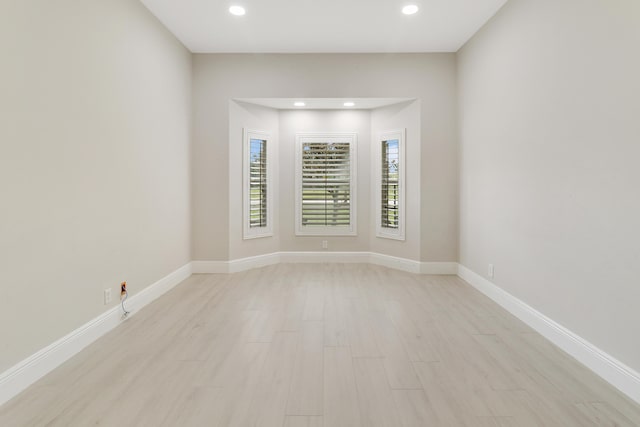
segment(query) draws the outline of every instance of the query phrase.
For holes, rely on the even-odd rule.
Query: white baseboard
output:
[[[192,269],[194,274],[223,274],[234,273],[262,267],[279,263],[280,261],[279,253],[272,253],[238,259],[230,261],[192,261]]]
[[[0,406],[6,402],[105,334],[120,324],[123,320],[120,304],[104,313],[17,364],[0,375]],[[187,278],[192,274],[191,262],[175,271],[127,299],[126,308],[130,311],[129,318],[142,308]]]
[[[505,309],[531,327],[546,338],[590,369],[636,402],[640,403],[640,374],[589,342],[536,310],[483,277],[464,266],[458,265],[458,275],[472,286],[493,300]]]
[[[208,274],[229,273],[229,261],[192,261],[191,263],[192,269],[193,274]]]
[[[250,269],[263,267],[276,264],[280,262],[280,253],[276,253],[278,252],[268,254],[238,259],[229,262],[228,267],[228,273],[234,273],[248,270]]]
[[[233,273],[280,263],[370,263],[413,273],[448,275],[457,275],[457,262],[423,262],[376,253],[368,252],[336,252],[324,251],[320,252],[312,251],[292,251],[290,252],[277,252],[228,261],[192,261],[193,273]]]
[[[421,262],[404,258],[396,257],[378,253],[370,253],[368,262],[372,264],[383,266],[385,267],[418,274],[421,272]]]
[[[193,272],[191,263],[188,263],[149,286],[128,298],[125,304],[127,309],[131,314],[127,317],[130,317],[142,308],[164,294],[183,281],[191,276]]]

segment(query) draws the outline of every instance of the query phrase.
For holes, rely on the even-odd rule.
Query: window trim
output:
[[[375,205],[376,227],[376,237],[404,241],[405,239],[406,217],[405,213],[406,199],[406,158],[405,151],[406,129],[396,129],[383,131],[379,133],[376,143],[373,156],[375,183],[376,184],[373,190],[375,194],[374,201]],[[398,207],[398,217],[399,225],[397,229],[382,227],[382,197],[381,193],[382,189],[382,147],[383,141],[398,139],[399,154],[398,155],[399,162],[398,193],[399,200]]]
[[[295,189],[296,193],[295,206],[295,234],[298,236],[357,236],[357,138],[357,133],[353,132],[334,133],[320,132],[315,132],[309,133],[305,132],[296,134],[295,161]],[[345,143],[349,143],[350,177],[350,215],[349,226],[328,226],[322,227],[316,226],[308,227],[302,225],[302,144],[310,142]]]
[[[270,133],[268,132],[243,128],[243,133],[243,223],[243,240],[267,237],[273,236],[273,188],[272,184],[274,159],[273,154],[273,145]],[[267,210],[267,219],[265,227],[250,227],[250,167],[251,139],[258,139],[267,141],[266,151],[267,163],[266,171],[267,177],[266,182],[267,194],[266,198]]]

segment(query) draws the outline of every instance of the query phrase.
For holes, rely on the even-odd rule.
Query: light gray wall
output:
[[[191,91],[191,55],[136,1],[27,1],[9,0],[0,3],[0,273],[0,372],[118,304],[119,282],[128,279],[132,295],[190,261],[190,207],[189,158]],[[111,287],[114,301],[107,307],[103,305],[103,288]]]
[[[313,54],[289,55],[267,54],[244,55],[222,54],[196,54],[194,58],[194,92],[193,199],[192,207],[193,217],[192,249],[195,260],[229,260],[229,209],[216,209],[220,200],[229,200],[229,188],[226,184],[229,174],[229,165],[215,160],[229,157],[228,101],[235,98],[330,97],[396,97],[419,98],[421,102],[421,193],[421,257],[423,261],[456,261],[458,254],[458,153],[456,139],[456,58],[454,54]]]
[[[635,369],[640,371],[640,309],[640,190],[640,48],[640,3],[634,0],[511,0],[459,53],[461,168],[461,212],[460,263],[486,277],[488,263],[496,264],[494,283]]]

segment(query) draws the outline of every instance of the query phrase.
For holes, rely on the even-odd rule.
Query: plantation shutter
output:
[[[351,213],[351,173],[350,144],[345,142],[335,143],[310,142],[302,144],[302,226],[349,226]]]
[[[392,140],[382,141],[382,149],[381,198],[381,226],[384,228],[398,229],[399,225],[399,140]]]
[[[249,177],[249,222],[250,228],[263,227],[267,227],[267,141],[259,139],[250,139],[250,155],[249,164],[250,168]]]

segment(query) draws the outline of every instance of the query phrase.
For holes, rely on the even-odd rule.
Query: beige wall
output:
[[[495,283],[533,307],[635,369],[640,371],[640,311],[637,306],[640,301],[640,167],[640,3],[634,0],[511,0],[459,53],[461,168],[461,215],[460,262],[485,277],[488,263],[495,264]]]
[[[194,260],[230,260],[229,223],[229,210],[216,209],[220,200],[229,200],[229,187],[218,183],[227,183],[230,165],[215,160],[229,157],[229,100],[236,98],[347,97],[396,97],[417,98],[421,100],[421,209],[421,257],[423,261],[457,261],[458,154],[456,140],[456,59],[454,54],[354,54],[286,55],[266,54],[244,55],[222,54],[196,54],[194,58],[194,92],[193,197],[192,207],[193,217],[192,247]]]
[[[55,1],[8,1],[0,2],[0,272],[0,372],[56,340],[117,304],[119,281],[128,280],[133,294],[190,261],[190,196],[189,169],[191,56],[137,1],[120,0],[89,2],[77,0]],[[103,288],[111,287],[114,301],[108,306],[103,305]]]

